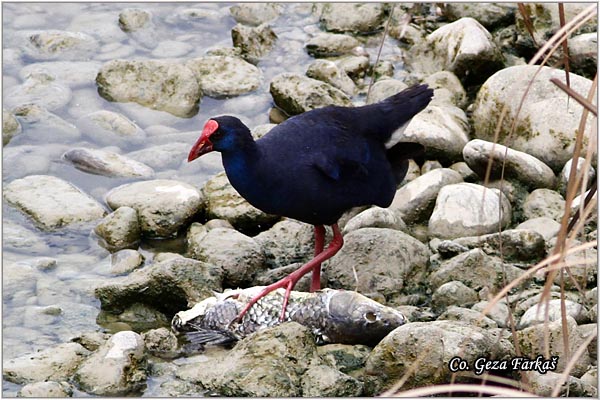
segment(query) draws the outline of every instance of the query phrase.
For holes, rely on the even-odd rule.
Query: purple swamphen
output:
[[[312,270],[311,291],[319,290],[321,263],[336,254],[344,243],[337,221],[345,211],[357,206],[372,205],[386,207],[391,204],[397,188],[407,172],[409,158],[422,157],[423,146],[413,143],[397,143],[387,149],[386,144],[396,130],[406,126],[412,117],[424,109],[431,100],[434,91],[426,85],[415,85],[376,104],[354,107],[330,106],[309,111],[288,119],[274,128],[263,137],[255,141],[249,129],[237,118],[230,116],[218,116],[207,121],[199,138],[190,151],[188,158],[189,162],[208,152],[220,151],[225,171],[231,184],[250,204],[267,213],[284,216],[314,225],[315,239],[315,258],[281,280],[268,286],[248,304],[238,317],[239,321],[258,299],[279,288],[286,288],[281,318],[285,315],[289,293],[301,277]],[[328,248],[324,250],[325,224],[333,228],[333,238]]]

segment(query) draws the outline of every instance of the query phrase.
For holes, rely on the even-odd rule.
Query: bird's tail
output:
[[[426,107],[432,99],[433,93],[433,89],[429,88],[425,83],[420,85],[415,85],[387,98],[381,102],[357,108],[357,111],[362,114],[359,120],[370,125],[364,129],[382,142],[387,142],[395,131],[406,127],[412,118]]]

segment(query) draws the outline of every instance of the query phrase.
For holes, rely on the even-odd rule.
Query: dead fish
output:
[[[407,318],[399,311],[381,304],[354,291],[325,289],[312,293],[292,291],[283,321],[294,321],[310,328],[315,335],[317,344],[337,343],[375,345],[394,329],[408,322]],[[184,333],[190,342],[196,345],[233,343],[261,329],[281,324],[280,316],[285,290],[279,289],[260,299],[244,316],[241,322],[234,321],[242,309],[264,286],[257,286],[253,288],[229,290],[206,299],[197,304],[191,309],[177,313],[172,320],[172,327],[175,332]]]

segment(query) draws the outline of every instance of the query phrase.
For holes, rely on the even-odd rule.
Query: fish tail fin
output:
[[[232,333],[227,331],[221,330],[212,330],[200,328],[195,328],[196,330],[184,334],[185,338],[193,345],[224,345],[236,342],[239,339]]]

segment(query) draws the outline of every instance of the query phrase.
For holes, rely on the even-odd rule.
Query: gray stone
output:
[[[339,371],[325,364],[310,366],[303,375],[301,384],[302,392],[302,396],[311,397],[354,397],[363,395],[363,382]]]
[[[546,217],[535,217],[527,220],[516,226],[515,229],[522,229],[535,231],[544,237],[544,240],[548,241],[552,238],[556,236],[560,228],[560,224],[554,220],[550,218]]]
[[[326,31],[341,32],[350,32],[356,34],[370,34],[382,28],[385,16],[385,9],[382,4],[374,3],[326,3],[323,7],[320,17],[320,21]]]
[[[87,359],[83,362],[74,375],[74,379],[84,391],[90,394],[101,396],[122,396],[128,394],[138,393],[146,386],[146,382],[144,343],[140,335],[131,331],[122,331],[115,334]]]
[[[460,321],[475,326],[486,329],[499,328],[496,322],[477,311],[459,306],[450,305],[443,314],[438,317],[438,320]]]
[[[117,21],[119,15],[115,12],[108,12],[94,11],[96,12],[82,13],[75,13],[67,29],[74,32],[82,32],[91,35],[96,38],[102,43],[108,43],[123,42],[127,40],[127,36],[119,27]]]
[[[561,195],[555,191],[547,189],[536,189],[527,196],[523,205],[523,211],[525,218],[530,219],[540,217],[547,217],[559,222],[560,222],[564,213],[565,201]]]
[[[507,356],[514,355],[514,350],[510,342],[502,338],[498,331],[491,331],[463,323],[452,321],[443,320],[441,321],[408,323],[394,330],[376,346],[368,357],[365,370],[366,374],[378,377],[385,388],[391,386],[410,370],[413,378],[407,380],[403,386],[404,390],[413,388],[446,383],[451,379],[452,373],[448,367],[449,361],[458,355],[472,367],[476,359],[482,357],[494,360],[499,360]],[[456,383],[465,380],[460,375],[455,375]],[[413,365],[418,357],[419,367],[415,369]]]
[[[372,73],[373,79],[378,80],[382,78],[392,78],[394,75],[394,64],[390,61],[384,60],[380,61],[373,66]]]
[[[441,163],[439,161],[435,160],[426,160],[421,167],[421,175],[423,175],[433,170],[438,169],[442,169],[443,167]]]
[[[34,104],[26,104],[13,109],[14,114],[18,117],[23,127],[22,138],[27,140],[28,144],[44,144],[56,142],[58,143],[71,142],[78,140],[81,135],[77,127],[38,105]]]
[[[3,146],[9,143],[12,138],[17,135],[21,132],[21,126],[19,122],[12,113],[2,108],[2,140]]]
[[[257,27],[250,27],[239,24],[232,28],[231,34],[233,45],[241,50],[241,54],[244,59],[256,65],[260,59],[267,55],[274,45],[277,38],[277,36],[270,26],[265,24],[262,24]]]
[[[113,210],[123,206],[131,207],[137,211],[142,234],[157,237],[169,237],[177,232],[201,209],[203,199],[199,190],[189,184],[172,180],[151,180],[122,185],[111,190],[106,196],[106,201]]]
[[[360,46],[360,42],[352,36],[347,35],[326,33],[320,32],[315,36],[308,40],[305,46],[307,53],[314,57],[333,57],[352,54],[357,47]]]
[[[449,169],[444,168],[433,170],[411,181],[398,189],[390,206],[390,210],[398,213],[406,223],[411,224],[417,222],[421,222],[429,218],[434,207],[436,199],[440,191],[444,186],[461,182],[462,178],[458,173]]]
[[[324,60],[320,59],[310,64],[306,73],[309,78],[320,80],[329,84],[345,93],[346,95],[350,96],[354,95],[357,89],[354,83],[350,77],[332,61]]]
[[[258,275],[254,281],[253,281],[251,286],[267,286],[284,278],[304,265],[304,263],[294,263],[280,267],[276,267]],[[310,292],[312,279],[312,274],[309,273],[300,278],[294,287],[296,291]],[[322,268],[320,276],[320,287],[322,288],[327,287],[327,270]],[[312,253],[307,259],[312,258]]]
[[[418,282],[423,276],[430,253],[427,246],[410,236],[400,231],[384,228],[363,228],[347,234],[344,238],[345,243],[341,250],[329,260],[326,268],[330,287],[356,290],[364,294],[379,293],[384,296],[387,301],[393,302],[402,289]]]
[[[545,320],[546,310],[548,308],[548,321],[561,321],[561,305],[562,301],[559,299],[549,300],[549,303],[542,302],[535,305],[530,308],[521,316],[517,329],[523,329],[538,324],[543,324]],[[567,315],[575,319],[578,324],[582,324],[588,321],[587,310],[581,305],[569,300],[565,300],[564,303]]]
[[[306,111],[331,105],[351,106],[352,104],[349,98],[341,91],[326,83],[300,75],[291,73],[283,73],[274,77],[270,84],[270,92],[276,105],[292,116]]]
[[[214,218],[227,220],[235,227],[239,229],[256,229],[257,225],[268,224],[272,223],[280,217],[267,214],[249,204],[233,187],[230,183],[225,173],[221,172],[208,180],[202,189],[208,218]]]
[[[592,386],[596,388],[597,390],[598,386],[598,371],[597,366],[591,368],[580,378],[584,383]]]
[[[474,183],[479,180],[479,176],[472,170],[469,167],[465,162],[459,162],[452,164],[449,168],[459,173],[462,177],[465,182]]]
[[[567,316],[567,326],[563,326],[561,319],[551,322],[547,325],[543,324],[537,324],[522,330],[517,331],[517,337],[523,356],[533,359],[544,352],[545,345],[544,336],[549,338],[549,352],[551,355],[558,356],[557,364],[557,368],[554,372],[558,373],[563,372],[566,366],[570,361],[572,357],[566,358],[566,350],[568,350],[568,354],[572,355],[580,349],[585,339],[582,336],[577,329],[577,323],[571,316]],[[586,348],[578,360],[576,360],[571,371],[571,376],[580,377],[585,373],[590,362],[590,358],[589,353]],[[564,345],[563,330],[568,336],[569,349],[565,349]]]
[[[222,97],[237,96],[257,89],[260,85],[262,81],[262,73],[258,68],[238,57],[224,56],[213,55],[193,59],[187,62],[186,66],[192,71],[199,83],[202,93],[207,96],[219,98]]]
[[[411,55],[405,59],[409,70],[428,75],[443,70],[452,72],[465,84],[478,84],[482,78],[503,67],[504,60],[500,50],[494,42],[490,33],[478,22],[472,18],[462,18],[454,22],[442,26],[427,36],[425,41],[420,43],[411,50]]]
[[[63,154],[62,158],[70,162],[76,168],[82,171],[97,175],[113,177],[131,177],[152,178],[155,172],[148,166],[113,152],[99,149],[74,148]]]
[[[70,384],[64,381],[60,382],[52,381],[47,381],[45,382],[37,382],[24,385],[17,393],[17,397],[51,398],[54,397],[62,398],[71,397],[73,393],[73,389]]]
[[[443,9],[443,13],[451,22],[465,17],[469,17],[476,20],[489,30],[497,29],[502,26],[506,26],[513,24],[517,7],[514,3],[447,3]]]
[[[52,111],[59,109],[66,105],[71,100],[72,94],[70,88],[61,83],[56,81],[52,76],[42,73],[29,75],[25,81],[20,85],[8,89],[4,94],[4,102],[3,106],[9,109],[25,105],[28,107],[35,105],[46,109]]]
[[[104,209],[98,202],[69,183],[57,177],[45,175],[32,175],[25,178],[14,180],[4,187],[4,197],[8,202],[33,219],[39,227],[48,230],[52,230],[76,223],[93,221],[103,217],[106,213]]]
[[[21,384],[45,381],[60,381],[69,379],[79,365],[90,353],[90,352],[77,343],[65,343],[35,353],[8,360],[3,364],[3,378],[10,382]]]
[[[407,227],[403,220],[394,210],[373,206],[351,218],[343,227],[342,232],[343,234],[366,227],[383,228],[387,228],[402,231],[407,231]]]
[[[111,255],[111,263],[110,272],[115,275],[127,274],[141,266],[144,262],[144,257],[141,253],[136,250],[130,249],[124,249],[118,251]]]
[[[566,192],[568,187],[570,171],[573,160],[574,159],[570,159],[565,165],[559,175],[559,179],[558,186],[557,190],[561,195],[566,196]],[[587,185],[586,189],[589,189],[596,176],[595,168],[590,164],[587,171]],[[577,162],[576,171],[577,176],[582,176],[586,161],[583,157],[579,157]]]
[[[592,78],[595,74],[595,67],[598,61],[597,55],[598,49],[597,32],[592,32],[570,37],[568,43],[568,48],[570,65],[575,73],[582,75],[588,78]]]
[[[506,196],[496,189],[488,189],[482,186],[469,183],[460,183],[444,186],[439,192],[434,210],[429,221],[429,232],[430,236],[450,239],[458,237],[480,235],[494,232],[500,227],[505,227],[511,221],[511,206]]]
[[[371,87],[368,99],[367,100],[367,104],[372,104],[380,102],[391,96],[392,96],[408,88],[407,84],[399,80],[391,79],[381,79],[374,83]]]
[[[432,296],[432,305],[435,310],[444,310],[450,306],[461,306],[468,307],[474,304],[478,301],[478,296],[476,291],[470,288],[460,281],[451,281],[443,284],[436,289]]]
[[[555,185],[555,177],[551,168],[536,158],[526,153],[514,150],[502,145],[478,139],[475,139],[466,144],[463,150],[463,155],[464,159],[471,169],[478,173],[481,178],[484,178],[490,159],[492,159],[491,178],[498,178],[502,173],[505,179],[516,179],[522,183],[527,187],[532,189],[543,188],[553,188]]]
[[[565,74],[563,70],[527,65],[506,68],[489,77],[478,92],[474,105],[472,118],[475,137],[492,142],[497,128],[501,139],[511,135],[510,147],[515,150],[524,152],[537,158],[557,172],[561,170],[566,162],[572,157],[575,143],[575,133],[579,125],[583,108],[573,103],[564,92],[550,82],[551,77],[564,80]],[[575,74],[570,74],[571,89],[586,96],[591,86],[591,81]],[[584,147],[591,136],[591,124],[587,124],[584,134]],[[507,112],[499,128],[499,117],[506,106]],[[526,101],[520,104],[526,90],[528,90]],[[535,73],[536,77],[531,86],[529,85]],[[511,134],[513,125],[515,125],[514,133]],[[515,121],[518,109],[519,114]]]
[[[558,381],[562,380],[562,374],[557,372],[549,371],[542,373],[535,371],[523,371],[523,374],[529,382],[530,387],[529,391],[535,395],[542,397],[552,397]],[[597,389],[592,385],[590,385],[586,382],[571,375],[568,375],[566,381],[561,387],[557,394],[559,397],[597,397]]]
[[[177,337],[170,329],[162,327],[164,328],[153,329],[142,333],[142,337],[144,341],[147,351],[156,356],[167,356],[176,354],[178,343]]]
[[[127,156],[137,161],[147,165],[156,170],[161,171],[169,169],[176,169],[184,162],[190,149],[190,144],[176,142],[147,147],[127,154]]]
[[[125,32],[133,32],[142,29],[152,22],[151,21],[152,16],[150,12],[139,8],[126,8],[119,13],[119,21],[118,19],[119,27]]]
[[[295,262],[304,262],[313,256],[314,248],[314,237],[313,228],[311,225],[290,219],[284,219],[268,229],[253,238],[261,245],[266,258],[266,263],[271,268],[282,267]]]
[[[201,88],[193,71],[186,66],[174,62],[157,60],[113,60],[103,65],[96,78],[99,94],[109,101],[122,102],[134,102],[154,110],[165,111],[179,117],[185,118],[196,114],[201,96]],[[142,86],[145,90],[139,90]]]
[[[122,114],[105,110],[100,110],[85,115],[77,120],[77,125],[84,135],[96,142],[106,146],[117,145],[127,146],[132,144],[137,145],[144,143],[146,139],[146,134],[140,127]]]
[[[489,311],[486,311],[485,315],[495,322],[499,328],[505,328],[510,326],[509,319],[510,311],[505,300],[503,299],[492,305],[489,301],[482,301],[475,304],[471,309],[478,312],[482,313],[489,307],[490,307]]]
[[[242,287],[252,282],[256,275],[265,268],[265,256],[259,243],[254,239],[232,229],[226,228],[215,228],[208,230],[197,223],[191,225],[187,238],[187,250],[191,257],[195,259],[219,266],[223,269],[225,284],[229,287]]]
[[[545,245],[545,241],[542,235],[534,230],[518,229],[509,229],[501,232],[478,236],[464,237],[453,239],[453,242],[459,245],[464,246],[468,249],[478,248],[482,248],[487,254],[501,256],[508,261],[512,260],[536,262],[545,256],[546,252]]]
[[[176,58],[183,57],[194,50],[196,48],[190,44],[182,42],[170,40],[164,40],[158,42],[152,52],[152,55],[157,58]]]
[[[140,227],[136,210],[130,207],[124,206],[118,208],[113,212],[109,214],[94,228],[94,232],[103,239],[106,247],[113,251],[135,246],[137,245],[140,239],[141,235]]]
[[[50,252],[50,248],[43,238],[33,231],[6,218],[3,221],[2,228],[3,234],[2,241],[3,249],[8,251],[25,252],[30,255],[35,254],[47,254]],[[4,283],[6,284],[6,279]]]
[[[230,7],[229,10],[234,19],[239,23],[252,26],[257,26],[263,23],[275,20],[281,13],[283,8],[281,4],[273,3],[241,3]]]
[[[76,32],[57,30],[44,30],[36,31],[28,36],[28,42],[25,48],[26,53],[31,57],[38,60],[51,60],[58,59],[62,60],[83,61],[89,59],[98,48],[98,42],[91,36],[82,32]]]
[[[434,89],[434,97],[432,101],[433,104],[450,104],[463,109],[467,101],[466,92],[457,76],[451,72],[445,70],[436,72],[430,75],[423,80],[423,83],[428,84],[430,88]]]
[[[192,304],[214,295],[213,291],[222,291],[222,271],[220,267],[176,255],[163,259],[156,257],[154,263],[133,271],[128,276],[118,277],[107,280],[101,285],[95,288],[95,296],[100,300],[103,310],[116,313],[122,312],[134,302],[145,304],[167,314],[173,314],[186,308],[188,304]]]
[[[96,76],[102,65],[99,61],[50,61],[48,62],[38,62],[27,65],[18,72],[21,79],[26,80],[30,75],[45,74],[51,76],[59,83],[63,83],[72,88],[90,85],[94,83]]]

